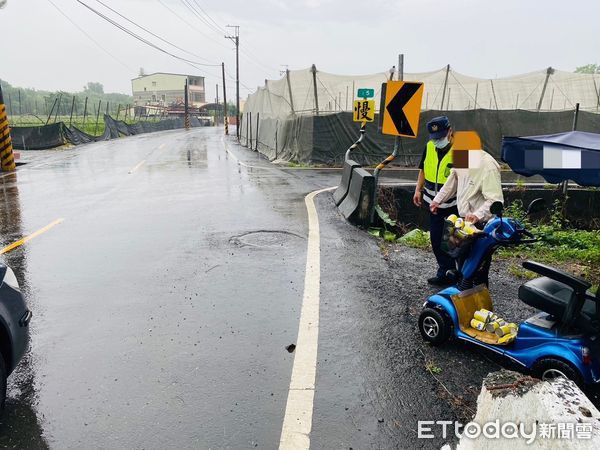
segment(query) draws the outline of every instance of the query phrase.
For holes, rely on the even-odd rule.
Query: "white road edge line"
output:
[[[280,167],[275,167],[261,166],[251,165],[241,161],[229,148],[229,146],[223,136],[221,140],[223,144],[226,152],[226,153],[232,157],[238,165],[250,169],[257,169],[262,170],[273,171],[280,170]]]
[[[304,198],[308,215],[308,241],[304,291],[294,360],[280,442],[279,449],[283,450],[294,449],[310,449],[310,434],[312,425],[313,405],[315,388],[319,325],[320,281],[320,236],[318,216],[314,200],[318,194],[335,189],[335,186],[311,192]]]

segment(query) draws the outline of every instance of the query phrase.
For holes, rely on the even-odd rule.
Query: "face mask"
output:
[[[445,148],[449,143],[449,140],[447,136],[446,137],[439,139],[433,141],[436,148],[441,149]]]

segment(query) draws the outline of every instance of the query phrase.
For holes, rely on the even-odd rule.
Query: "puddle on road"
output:
[[[250,247],[280,247],[298,239],[305,239],[305,237],[299,235],[291,232],[280,230],[259,230],[231,237],[229,240],[230,244],[239,247],[249,246]]]

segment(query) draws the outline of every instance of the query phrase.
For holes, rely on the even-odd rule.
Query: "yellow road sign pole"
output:
[[[424,88],[422,82],[389,81],[382,85],[381,131],[382,133],[396,136],[393,152],[378,165],[374,171],[375,187],[371,200],[370,211],[370,223],[373,224],[377,199],[379,172],[397,157],[402,146],[401,135],[413,138],[417,137],[422,101],[422,96]],[[403,57],[398,61],[403,66]]]
[[[4,102],[1,86],[0,87],[0,150],[1,168],[3,172],[9,172],[14,171],[16,167],[14,159],[12,143],[10,134],[10,130],[6,108]]]

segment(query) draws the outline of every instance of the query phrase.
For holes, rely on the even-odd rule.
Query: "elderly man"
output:
[[[499,201],[504,202],[501,184],[500,167],[494,158],[483,150],[469,150],[469,152],[478,152],[477,157],[472,159],[477,161],[475,167],[463,168],[453,168],[443,187],[439,191],[430,204],[430,210],[433,214],[437,214],[441,205],[450,198],[456,196],[459,215],[470,223],[484,225],[492,216],[489,210],[492,203]]]
[[[469,168],[453,168],[446,182],[430,204],[430,210],[432,214],[439,214],[439,206],[449,198],[456,195],[459,214],[467,221],[481,228],[492,216],[489,209],[493,203],[498,201],[503,202],[503,196],[501,184],[500,166],[492,156],[482,150],[466,150],[470,153],[475,152],[472,159],[475,164],[471,164],[471,158],[467,158]],[[491,254],[485,260],[473,282],[473,286],[480,284],[489,285],[489,271],[491,263]],[[458,261],[460,267],[464,261],[464,257]]]

